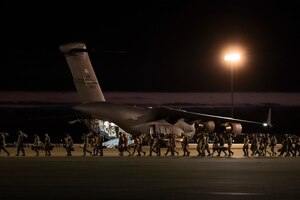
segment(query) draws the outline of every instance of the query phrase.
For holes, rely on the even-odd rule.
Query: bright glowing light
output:
[[[229,45],[224,45],[225,47],[221,49],[219,56],[219,60],[222,65],[229,67],[232,65],[235,65],[232,67],[237,68],[242,68],[247,62],[247,52],[243,45],[237,44],[231,44]],[[229,66],[228,63],[231,63]]]
[[[263,123],[263,126],[266,127],[269,125],[267,123]]]
[[[224,60],[227,61],[239,61],[240,59],[240,54],[238,53],[234,53],[226,55],[225,54]]]

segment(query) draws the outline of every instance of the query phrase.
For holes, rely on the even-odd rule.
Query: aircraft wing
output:
[[[167,107],[161,107],[157,108],[157,113],[160,113],[162,118],[165,117],[168,122],[172,123],[176,122],[179,119],[183,118],[188,122],[198,121],[202,122],[209,121],[213,121],[219,123],[225,123],[229,122],[234,123],[245,123],[256,124],[264,126],[271,126],[270,118],[271,113],[270,109],[268,115],[268,120],[265,122],[260,122],[248,120],[232,118],[223,116],[213,115],[202,113],[192,112],[184,110]]]

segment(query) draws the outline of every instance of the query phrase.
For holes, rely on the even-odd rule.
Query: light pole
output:
[[[234,72],[233,74],[234,68],[234,63],[240,60],[240,54],[238,53],[230,53],[232,54],[227,54],[224,58],[224,60],[229,62],[230,63],[231,73],[231,117],[233,118],[234,102],[233,92],[234,88],[233,80]]]

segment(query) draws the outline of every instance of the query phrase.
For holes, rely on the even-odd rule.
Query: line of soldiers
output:
[[[83,134],[81,138],[83,142],[83,156],[86,156],[86,153],[88,153],[92,156],[103,156],[103,146],[104,138],[101,134],[97,134],[92,132],[87,133],[89,134]],[[92,151],[87,148],[90,146],[92,147]]]
[[[44,142],[41,141],[40,137],[36,132],[34,135],[34,141],[32,146],[31,144],[31,149],[36,152],[36,155],[34,156],[39,156],[39,152],[40,150],[45,152],[45,156],[51,156],[51,152],[55,146],[52,142],[51,144],[51,139],[48,133],[45,133],[44,136]],[[65,149],[67,153],[67,156],[72,156],[72,151],[74,151],[73,144],[73,140],[69,133],[66,133],[64,140],[63,146]]]
[[[300,156],[300,136],[284,134],[278,153],[275,152],[275,146],[278,144],[276,135],[269,136],[271,134],[255,133],[244,135],[243,140],[244,141],[243,148],[244,156],[270,156],[296,156]],[[133,139],[134,142],[132,154],[130,151],[130,147],[128,144],[128,135],[120,131],[118,148],[120,156],[123,156],[126,151],[129,156],[134,155],[137,151],[137,156],[146,155],[146,151],[143,151],[144,141],[148,141],[149,149],[149,156],[152,156],[153,152],[159,157],[161,154],[161,148],[164,143],[164,139],[168,139],[166,156],[170,153],[171,156],[179,155],[179,153],[176,149],[176,143],[175,134],[171,132],[166,136],[163,134],[154,133],[146,135],[135,136]],[[234,154],[231,149],[233,141],[232,135],[228,134],[220,134],[214,133],[210,135],[212,136],[211,141],[208,133],[202,132],[196,135],[197,148],[198,156],[214,156],[215,152],[220,156],[223,152],[225,156],[231,156]],[[83,134],[82,138],[83,142],[83,157],[88,153],[92,156],[103,156],[103,146],[104,138],[102,135],[91,132],[87,134]],[[38,134],[34,134],[34,140],[31,149],[36,152],[35,156],[39,156],[39,150],[45,151],[45,156],[50,156],[54,146],[51,142],[50,136],[45,132],[44,142],[42,142]],[[16,156],[25,156],[24,145],[25,147],[25,139],[29,136],[22,131],[18,131],[17,148]],[[67,152],[67,156],[72,156],[72,152],[74,150],[72,137],[67,132],[63,146]],[[183,132],[181,135],[181,145],[183,152],[183,156],[190,156],[189,145],[189,139]],[[2,150],[9,156],[10,154],[6,148],[5,139],[9,134],[0,131],[0,154]],[[209,142],[212,141],[212,149],[209,148]],[[91,150],[87,149],[90,145],[93,149]]]
[[[99,134],[97,135],[93,133],[87,133],[89,134],[85,134],[82,136],[83,144],[83,156],[85,156],[87,152],[91,155],[98,155],[103,156],[103,148],[102,144],[104,140],[103,136]],[[51,139],[48,133],[45,133],[44,142],[41,141],[40,137],[36,132],[34,135],[34,140],[32,146],[31,144],[31,149],[36,153],[35,156],[39,156],[40,155],[40,151],[45,151],[45,156],[51,156],[51,152],[55,146],[55,145],[51,143]],[[29,136],[22,131],[18,131],[17,134],[18,134],[18,138],[16,143],[17,147],[17,152],[15,156],[25,156],[25,149],[24,151],[25,144],[25,140]],[[66,133],[64,140],[63,146],[67,152],[67,156],[72,156],[72,151],[74,151],[73,142],[73,140],[70,134]],[[6,145],[5,138],[9,136],[9,134],[8,133],[0,132],[0,154],[2,150],[9,156],[10,154],[6,148],[5,149]],[[93,152],[87,149],[89,145],[93,146]]]
[[[34,156],[39,156],[39,150],[44,150],[45,152],[45,156],[51,156],[51,150],[53,149],[54,145],[51,144],[51,140],[49,135],[46,132],[45,135],[44,144],[41,140],[38,134],[35,133],[34,137],[34,141],[32,146],[31,147],[32,150],[36,152],[36,155]]]
[[[119,132],[119,142],[117,147],[119,152],[119,156],[123,156],[126,151],[128,156],[134,156],[135,152],[137,152],[137,156],[146,155],[146,153],[142,148],[144,144],[144,141],[148,141],[149,149],[149,156],[152,156],[153,152],[158,156],[162,155],[161,154],[161,148],[163,141],[164,135],[162,134],[157,134],[155,133],[147,135],[142,134],[138,136],[134,136],[133,139],[133,150],[131,154],[130,150],[130,146],[128,144],[128,137],[125,132],[121,132],[120,134]],[[175,138],[174,134],[171,133],[168,135],[169,141],[168,149],[166,155],[170,152],[172,156],[176,152],[178,156],[178,152],[175,149]]]
[[[208,133],[200,132],[202,133],[197,134],[197,148],[198,156],[213,156],[217,152],[217,156],[221,156],[222,152],[225,156],[231,156],[235,153],[232,150],[233,138],[233,134],[228,134],[222,133],[218,134],[215,132],[211,134],[212,136],[211,140]],[[275,148],[277,144],[277,139],[275,134],[271,136],[267,133],[254,133],[250,134],[245,134],[243,139],[244,141],[243,148],[244,156],[267,156],[267,154],[270,156],[276,156]],[[165,136],[162,134],[157,134],[155,132],[149,135],[150,139],[148,139],[149,151],[149,156],[152,156],[152,152],[156,153],[157,157],[161,155],[161,147],[165,138],[168,139],[167,149],[164,155],[168,155],[170,153],[171,156],[180,155],[176,150],[175,136],[172,132]],[[282,140],[281,147],[278,151],[280,156],[300,156],[300,136],[285,134]],[[128,153],[128,155],[134,155],[136,149],[140,157],[142,150],[143,139],[148,136],[143,135],[134,137],[134,147],[133,154],[130,154],[129,148],[127,144],[127,139],[122,138],[126,135],[121,133],[118,148],[122,156],[125,149]],[[190,151],[188,150],[189,144],[188,137],[182,133],[181,136],[181,145],[183,152],[183,156],[190,156]],[[211,150],[208,143],[212,140],[212,148]]]
[[[297,156],[297,154],[300,155],[300,136],[292,135],[288,134],[284,134],[284,136],[281,144],[281,148],[279,150],[280,153],[279,156],[287,156],[287,157],[292,155],[293,156]]]
[[[161,146],[162,148],[164,142],[164,138],[168,139],[167,146],[167,150],[165,154],[163,155],[167,156],[170,153],[171,156],[179,155],[179,153],[176,149],[176,144],[175,135],[173,132],[169,133],[165,138],[164,134],[159,134],[154,132],[148,135],[144,135],[144,134],[137,136],[133,137],[134,144],[133,145],[133,151],[131,154],[130,150],[130,146],[128,146],[128,138],[125,133],[120,133],[119,136],[119,141],[118,148],[120,157],[121,156],[123,156],[125,151],[126,152],[128,153],[128,156],[133,156],[137,151],[137,156],[146,155],[146,153],[142,148],[144,144],[144,141],[147,141],[149,146],[149,156],[153,156],[153,151],[157,156],[161,156]],[[182,139],[181,144],[184,152],[183,156],[188,156],[190,155],[190,151],[188,149],[188,137],[183,134],[181,135]]]
[[[40,150],[45,151],[45,156],[51,156],[51,150],[53,150],[54,146],[51,142],[50,136],[46,133],[45,132],[44,142],[41,141],[40,137],[36,132],[34,135],[34,140],[32,146],[31,144],[31,149],[37,154],[34,156],[39,156],[39,152]],[[27,134],[20,130],[17,132],[18,136],[16,144],[17,148],[17,152],[15,156],[25,156],[25,141],[28,136]],[[72,156],[71,152],[74,151],[73,144],[73,140],[71,136],[67,133],[65,138],[64,139],[64,145],[63,145],[67,152],[67,156]],[[5,149],[6,145],[5,138],[10,135],[8,133],[0,132],[0,155],[2,150],[9,156],[10,154],[6,148]]]
[[[249,156],[249,148],[251,151],[251,156],[266,156],[268,152],[270,157],[271,156],[276,156],[277,154],[275,151],[275,147],[278,143],[277,139],[275,135],[270,136],[270,134],[254,133],[249,135],[245,135],[243,148],[244,156]],[[300,136],[292,135],[288,134],[284,134],[281,144],[281,148],[278,149],[279,155],[277,156],[287,156],[285,157],[294,156],[300,156]]]
[[[243,150],[244,156],[252,156],[250,157],[257,156],[276,156],[275,148],[277,144],[277,139],[275,134],[271,136],[267,133],[253,133],[251,134],[245,134],[243,140]],[[210,153],[209,146],[208,147],[209,137],[207,133],[200,133],[199,137],[197,141],[197,146],[198,156],[205,156],[205,152],[206,150],[209,156],[213,156],[216,151],[219,157],[223,151],[225,156],[231,156],[235,153],[231,149],[233,141],[233,136],[230,134],[220,134],[212,133],[212,153]],[[281,148],[278,149],[279,155],[277,156],[300,156],[300,136],[292,135],[288,134],[284,134],[281,144]],[[227,146],[224,145],[227,143]]]

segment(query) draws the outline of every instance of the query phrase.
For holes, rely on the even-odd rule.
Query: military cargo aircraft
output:
[[[190,138],[194,137],[197,128],[202,131],[210,133],[221,127],[223,133],[238,135],[242,134],[242,124],[249,123],[269,127],[271,126],[271,111],[269,110],[268,116],[266,122],[259,122],[222,116],[187,111],[179,109],[162,106],[154,107],[141,107],[119,104],[106,101],[88,55],[88,51],[85,44],[80,42],[74,42],[61,45],[60,50],[64,55],[73,77],[73,81],[76,87],[78,93],[81,99],[82,103],[73,107],[80,121],[87,125],[92,130],[101,133],[108,139],[116,139],[119,131],[124,131],[133,136],[155,132],[166,134],[173,133],[178,136],[185,134]]]

